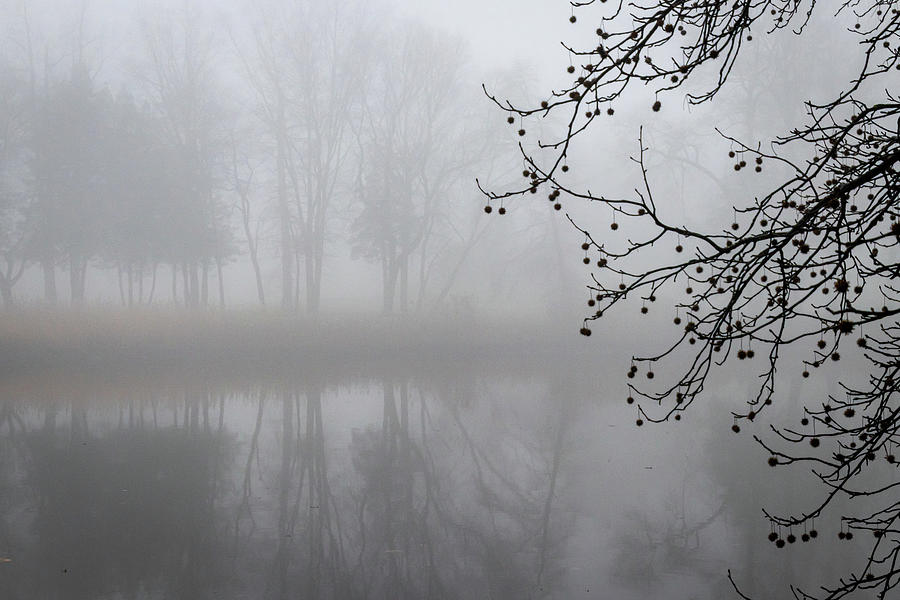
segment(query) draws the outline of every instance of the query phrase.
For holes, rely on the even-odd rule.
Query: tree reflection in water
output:
[[[658,437],[640,452],[621,454],[621,448],[643,448],[632,432],[603,424],[621,422],[616,406],[594,396],[598,381],[561,369],[519,377],[449,375],[413,378],[390,372],[373,381],[337,382],[309,379],[222,389],[208,383],[87,389],[83,384],[50,392],[31,390],[0,394],[0,576],[0,598],[506,598],[627,597],[664,597],[673,580],[700,598],[723,592],[726,556],[748,557],[747,574],[803,572],[805,562],[758,556],[768,542],[752,539],[754,506],[744,500],[757,477],[742,449],[722,453],[731,441],[703,441]],[[657,471],[644,471],[649,460],[657,461]]]

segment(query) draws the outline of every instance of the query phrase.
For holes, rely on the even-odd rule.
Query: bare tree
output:
[[[567,115],[563,134],[531,151],[521,144],[527,167],[525,186],[487,194],[490,203],[545,190],[558,211],[566,200],[594,202],[613,212],[612,240],[581,226],[585,263],[597,265],[589,286],[593,310],[580,332],[591,335],[590,323],[639,301],[646,315],[657,300],[672,301],[676,330],[663,350],[634,358],[627,376],[652,378],[664,362],[681,374],[632,388],[627,401],[638,405],[637,425],[676,419],[707,389],[713,369],[731,359],[758,364],[759,383],[745,410],[735,412],[735,433],[746,423],[762,419],[775,398],[778,369],[789,347],[808,353],[796,376],[806,378],[816,369],[853,361],[866,366],[866,377],[844,379],[840,391],[818,405],[807,405],[800,425],[773,423],[774,441],[755,437],[769,453],[769,465],[810,464],[824,491],[798,513],[786,516],[765,513],[773,528],[770,539],[780,548],[798,541],[791,529],[831,521],[843,541],[868,532],[865,554],[851,572],[817,592],[791,588],[797,598],[840,598],[870,589],[883,597],[900,582],[900,509],[894,470],[887,474],[875,461],[898,467],[894,451],[900,432],[900,338],[897,249],[900,238],[897,204],[900,191],[900,102],[890,87],[900,64],[900,2],[876,0],[836,3],[857,41],[858,70],[847,84],[825,102],[806,102],[806,119],[773,141],[770,149],[725,135],[735,173],[773,171],[775,182],[760,175],[754,199],[734,206],[734,220],[722,229],[709,231],[673,221],[647,167],[648,149],[641,134],[637,157],[641,185],[633,196],[620,197],[579,189],[566,174],[574,142],[615,112],[616,102],[640,83],[656,92],[646,108],[662,113],[664,101],[712,70],[714,79],[685,93],[688,103],[714,102],[754,35],[817,34],[810,18],[823,8],[816,2],[744,2],[663,0],[605,6],[591,0],[573,5],[572,24],[593,10],[601,11],[596,45],[583,49],[567,46],[574,60],[571,84],[532,109],[494,99],[525,137],[531,120],[551,114]],[[835,516],[839,497],[851,508]],[[660,246],[673,251],[660,256]]]
[[[24,272],[26,264],[26,231],[25,222],[27,214],[28,198],[26,187],[21,183],[26,169],[27,115],[27,89],[24,81],[17,77],[9,66],[2,66],[0,70],[0,261],[0,295],[5,306],[10,307],[13,302],[13,288]]]
[[[227,209],[222,203],[220,194],[222,169],[226,136],[222,128],[223,107],[217,97],[218,76],[214,67],[215,44],[211,32],[201,28],[203,14],[186,6],[181,14],[154,22],[144,21],[143,28],[147,63],[144,76],[154,106],[160,117],[161,132],[177,160],[172,165],[173,201],[177,204],[178,221],[172,223],[171,262],[182,269],[185,304],[189,306],[207,305],[209,271],[211,264],[218,269],[220,289],[220,303],[224,303],[221,268],[229,249],[229,233],[227,225]]]

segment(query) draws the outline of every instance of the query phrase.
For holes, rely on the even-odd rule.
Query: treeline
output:
[[[28,1],[5,16],[6,40],[0,59],[0,293],[7,307],[17,298],[16,287],[27,273],[42,275],[45,302],[85,302],[89,271],[115,272],[120,302],[127,305],[164,301],[194,307],[226,304],[225,266],[238,259],[250,263],[259,303],[315,313],[320,309],[326,260],[336,239],[356,257],[379,265],[384,311],[405,310],[446,299],[458,274],[485,230],[473,176],[508,178],[510,173],[494,174],[493,157],[503,155],[517,140],[479,94],[483,74],[474,75],[461,42],[418,24],[392,19],[369,3],[251,2],[223,18],[188,4],[129,16],[121,44],[101,44],[91,31],[89,8],[63,17],[66,44],[40,35],[40,15],[30,14]],[[279,268],[264,269],[267,260]]]

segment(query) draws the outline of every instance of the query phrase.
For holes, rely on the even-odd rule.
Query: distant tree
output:
[[[175,268],[181,266],[185,304],[194,307],[208,304],[209,294],[209,269],[215,266],[218,276],[220,303],[224,304],[222,266],[233,251],[229,221],[229,210],[222,193],[227,172],[227,132],[225,126],[226,109],[221,100],[221,82],[216,68],[214,35],[204,24],[202,12],[186,5],[182,12],[173,16],[144,22],[145,60],[143,75],[150,104],[156,113],[157,132],[169,154],[166,167],[173,191],[168,198],[170,215],[178,215],[169,222],[168,259]]]
[[[305,310],[312,315],[320,311],[324,265],[336,200],[340,197],[351,150],[350,135],[355,122],[359,121],[361,99],[365,91],[370,39],[366,22],[367,12],[358,1],[334,5],[303,1],[284,5],[274,2],[259,2],[250,49],[238,48],[246,77],[256,95],[256,112],[271,146],[271,157],[279,231],[279,246],[282,275],[282,307],[293,310],[299,309],[301,292],[305,297]]]
[[[32,255],[44,264],[45,269],[53,269],[57,261],[63,260],[69,268],[71,299],[76,305],[84,300],[86,270],[90,261],[100,250],[101,201],[103,184],[102,141],[105,136],[108,95],[96,90],[86,64],[75,63],[69,78],[48,86],[39,101],[31,125],[31,171],[34,199],[29,212],[29,244]],[[47,287],[47,300],[55,302],[55,283]]]
[[[115,264],[118,272],[122,302],[130,306],[135,303],[152,302],[156,288],[158,264],[170,258],[168,245],[172,224],[178,216],[170,199],[177,193],[171,177],[173,170],[168,162],[171,153],[160,138],[158,120],[147,107],[139,108],[129,93],[123,91],[116,98],[109,111],[103,161],[104,183],[101,221],[103,226],[104,256],[108,262]],[[148,272],[151,278],[149,288],[145,294],[144,280]]]
[[[773,543],[779,548],[815,536],[814,523],[834,523],[841,541],[865,533],[865,552],[850,573],[814,592],[792,588],[795,597],[833,599],[870,591],[882,598],[900,582],[900,503],[895,449],[900,439],[900,293],[898,288],[900,236],[900,103],[895,90],[900,62],[900,2],[877,0],[836,3],[837,15],[846,19],[859,44],[845,47],[858,71],[840,91],[825,101],[805,103],[806,118],[767,148],[728,136],[730,168],[739,174],[768,171],[743,187],[748,198],[735,200],[733,223],[710,231],[678,222],[660,191],[652,186],[643,134],[636,159],[641,183],[634,196],[616,197],[570,183],[568,162],[585,134],[601,126],[639,86],[654,90],[647,112],[666,112],[665,101],[693,82],[698,85],[684,97],[690,105],[716,101],[747,46],[759,35],[786,33],[818,37],[810,18],[825,6],[816,2],[658,0],[642,3],[600,3],[590,0],[573,5],[572,24],[594,17],[597,44],[583,49],[569,46],[571,84],[528,109],[494,98],[526,140],[533,119],[563,113],[567,123],[561,136],[540,142],[536,151],[520,145],[527,166],[524,186],[486,194],[490,203],[544,190],[558,211],[566,201],[589,201],[615,215],[607,236],[583,227],[585,263],[597,265],[590,286],[592,311],[581,331],[590,336],[590,323],[639,302],[645,315],[661,302],[673,302],[674,333],[664,349],[633,359],[628,378],[676,372],[632,389],[627,401],[638,405],[637,425],[676,419],[707,389],[713,369],[732,359],[755,365],[759,383],[745,410],[734,413],[736,433],[746,423],[763,419],[776,397],[777,374],[789,349],[807,353],[795,376],[806,379],[814,369],[832,370],[849,362],[866,365],[859,378],[842,371],[842,392],[807,407],[800,424],[775,423],[773,429],[777,442],[756,438],[769,453],[769,465],[810,464],[824,491],[794,515],[766,514]],[[793,58],[780,52],[773,71]],[[839,498],[851,509],[837,516]]]
[[[353,224],[353,253],[381,264],[383,307],[385,313],[423,307],[429,285],[440,265],[448,272],[436,298],[445,298],[471,249],[485,231],[486,223],[470,211],[458,210],[458,203],[472,192],[465,177],[476,165],[489,166],[509,138],[494,127],[489,115],[476,109],[478,99],[467,96],[465,47],[462,41],[420,26],[406,25],[382,33],[395,41],[384,45],[372,67],[366,97],[365,114],[357,133],[359,153],[356,190],[358,212]]]
[[[0,67],[0,293],[4,306],[11,306],[13,299],[13,289],[25,270],[27,255],[25,249],[26,235],[25,220],[27,212],[29,194],[24,182],[27,169],[28,97],[26,82],[19,78],[7,64]]]

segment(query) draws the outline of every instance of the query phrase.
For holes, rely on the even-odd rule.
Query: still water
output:
[[[768,598],[789,596],[788,583],[821,582],[845,560],[830,541],[777,550],[765,539],[769,531],[760,508],[790,507],[800,491],[797,477],[778,479],[748,436],[733,436],[724,416],[691,415],[679,424],[635,428],[635,412],[602,378],[555,367],[513,374],[460,373],[414,377],[392,375],[340,381],[303,377],[221,383],[214,379],[166,381],[70,381],[65,378],[6,386],[0,396],[0,599],[288,598],[734,598],[726,572],[730,568],[746,593]]]

